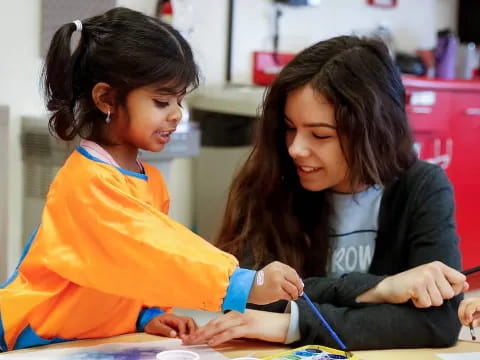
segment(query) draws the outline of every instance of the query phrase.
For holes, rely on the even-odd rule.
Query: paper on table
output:
[[[156,354],[166,350],[185,349],[198,353],[202,360],[227,360],[225,356],[205,345],[189,346],[182,345],[180,339],[167,339],[157,341],[137,342],[108,343],[94,346],[48,349],[43,350],[39,349],[31,352],[13,352],[0,355],[0,359],[11,360],[28,360],[32,359],[39,360],[84,360],[88,359],[105,360],[148,360],[155,359]]]
[[[443,360],[479,360],[480,358],[480,352],[475,352],[471,353],[440,353],[436,355]]]

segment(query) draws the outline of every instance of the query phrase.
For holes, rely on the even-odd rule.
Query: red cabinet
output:
[[[449,128],[448,119],[445,115],[448,111],[450,107],[451,95],[449,92],[441,91],[432,91],[431,89],[413,88],[407,88],[406,91],[407,100],[406,105],[406,110],[408,114],[411,125],[413,131],[422,133],[441,132],[445,132]]]
[[[454,187],[456,207],[456,217],[464,269],[480,265],[480,228],[477,224],[477,216],[480,216],[480,82],[472,81],[452,81],[428,79],[409,76],[404,76],[403,80],[407,95],[407,112],[415,137],[417,149],[421,158],[440,165],[444,168]]]

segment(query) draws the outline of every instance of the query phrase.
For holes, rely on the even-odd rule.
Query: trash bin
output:
[[[166,147],[160,152],[155,152],[139,151],[139,158],[147,162],[161,171],[167,186],[170,198],[170,203],[169,216],[189,228],[194,229],[193,210],[193,169],[192,158],[198,155],[200,148],[200,131],[197,124],[182,120],[177,129],[171,136],[170,140]]]
[[[189,99],[191,114],[191,120],[199,125],[201,132],[201,144],[199,156],[194,160],[194,197],[195,209],[194,216],[196,228],[199,235],[211,242],[217,234],[224,214],[225,206],[230,186],[236,172],[246,159],[252,148],[253,128],[264,91],[262,87],[244,86],[246,87],[226,87],[198,89]]]

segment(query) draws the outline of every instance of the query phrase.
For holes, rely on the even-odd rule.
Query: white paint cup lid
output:
[[[160,352],[156,355],[156,359],[159,360],[199,360],[199,354],[191,351],[183,350],[168,350]]]

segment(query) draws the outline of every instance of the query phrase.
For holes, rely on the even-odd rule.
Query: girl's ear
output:
[[[95,104],[100,111],[106,114],[110,111],[112,114],[115,104],[115,100],[114,91],[112,87],[108,84],[103,82],[99,82],[93,87],[92,92],[92,98]]]

